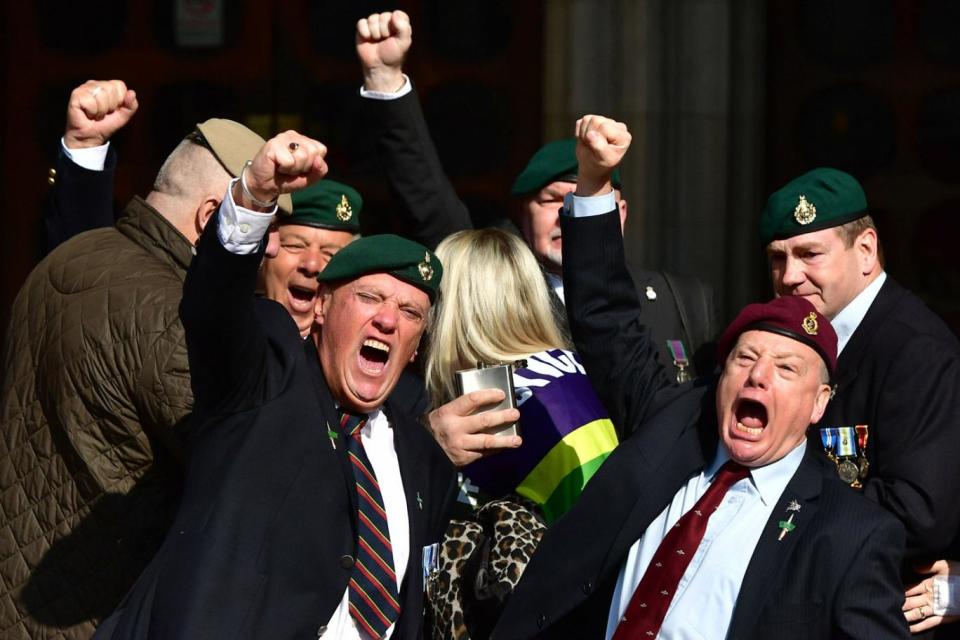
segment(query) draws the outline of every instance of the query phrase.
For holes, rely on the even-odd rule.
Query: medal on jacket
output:
[[[867,425],[859,425],[855,427],[832,427],[820,429],[821,441],[828,457],[834,462],[841,480],[854,488],[862,488],[860,480],[865,478],[868,467],[866,457]]]
[[[336,441],[339,436],[338,432],[330,428],[329,423],[327,423],[326,426],[327,434],[330,439],[331,445],[334,450],[336,450]]]
[[[682,341],[674,339],[667,339],[667,346],[673,358],[674,367],[677,367],[676,380],[679,384],[690,380],[693,378],[687,369],[690,363]]]
[[[791,500],[786,509],[788,516],[786,520],[781,520],[778,525],[781,530],[777,541],[782,541],[788,533],[793,531],[797,525],[793,523],[794,515],[801,509],[801,505],[795,500]]]

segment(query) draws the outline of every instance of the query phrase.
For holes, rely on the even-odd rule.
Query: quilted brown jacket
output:
[[[0,403],[0,639],[89,638],[97,620],[110,613],[152,556],[163,537],[179,493],[180,472],[176,428],[190,410],[192,399],[183,333],[178,314],[183,280],[193,253],[189,241],[143,200],[135,197],[114,227],[83,233],[60,246],[32,271],[13,304],[3,357],[3,388]]]

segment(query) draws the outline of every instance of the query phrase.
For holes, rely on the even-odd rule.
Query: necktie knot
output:
[[[732,460],[728,460],[720,468],[714,478],[713,485],[724,487],[724,491],[740,480],[749,477],[750,469]]]
[[[355,414],[350,412],[342,411],[340,423],[341,432],[350,437],[358,437],[361,429],[366,424],[368,417],[366,414]]]

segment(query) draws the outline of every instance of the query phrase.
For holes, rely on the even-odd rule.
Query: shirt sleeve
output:
[[[93,171],[103,171],[109,147],[109,142],[98,146],[85,148],[71,149],[66,147],[64,139],[61,137],[61,144],[64,154],[74,163],[83,168]]]
[[[258,212],[238,206],[234,201],[232,195],[234,185],[240,178],[235,178],[228,186],[226,194],[219,209],[218,237],[223,247],[232,253],[240,255],[249,255],[257,250],[273,219],[277,209],[276,204],[271,212]]]
[[[400,98],[408,94],[412,91],[412,84],[406,74],[403,74],[404,82],[401,88],[394,92],[369,91],[361,86],[360,91],[360,97],[377,100],[391,100]]]
[[[586,197],[575,196],[571,191],[564,196],[563,214],[574,218],[600,215],[608,213],[616,209],[617,205],[614,192],[612,191],[608,193],[596,196]]]

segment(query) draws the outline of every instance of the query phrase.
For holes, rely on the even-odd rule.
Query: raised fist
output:
[[[373,91],[394,92],[399,90],[403,84],[402,65],[412,43],[412,28],[409,18],[405,12],[398,10],[392,12],[376,13],[357,21],[356,41],[357,53],[363,69],[365,89]]]
[[[276,136],[265,143],[244,172],[244,181],[251,194],[258,200],[272,202],[281,194],[300,190],[325,176],[328,169],[325,160],[327,149],[322,143],[290,130]]]
[[[68,103],[64,139],[65,146],[70,149],[98,146],[107,142],[114,133],[126,125],[138,108],[136,93],[128,88],[122,80],[99,81],[89,80],[73,90]]]
[[[582,195],[594,195],[599,192],[606,190],[613,172],[622,160],[630,144],[632,137],[625,124],[602,116],[587,115],[576,121],[575,136],[577,140],[576,151],[578,165],[577,194]]]

